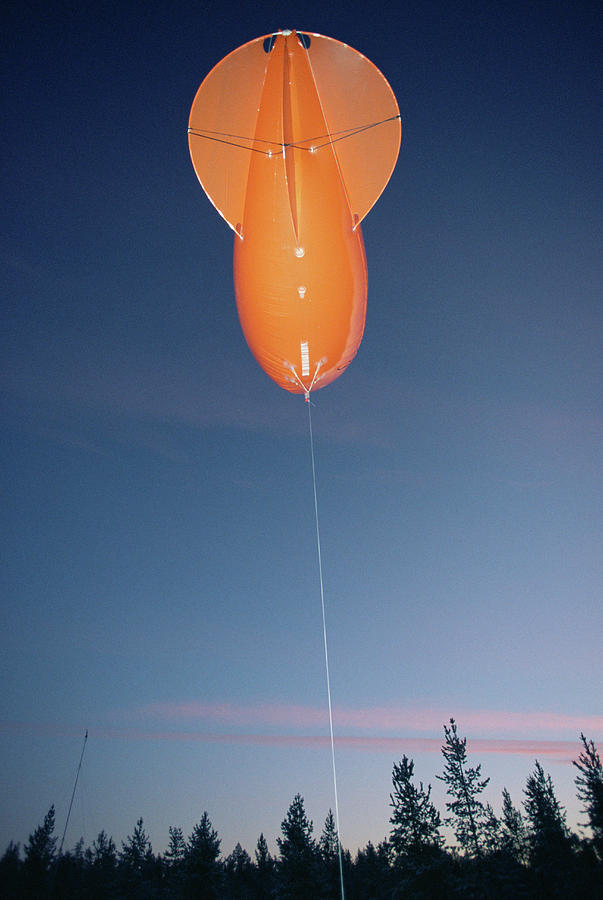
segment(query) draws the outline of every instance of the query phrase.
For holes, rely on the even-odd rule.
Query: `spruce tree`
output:
[[[55,809],[53,804],[44,818],[43,824],[37,827],[30,836],[24,848],[25,861],[28,867],[48,871],[55,858],[57,838],[53,836],[55,827]]]
[[[117,869],[117,856],[116,847],[112,837],[108,836],[105,831],[101,830],[92,845],[90,853],[91,863],[88,869],[89,881],[89,891],[90,897],[100,900],[114,895],[114,887],[118,876]]]
[[[182,897],[184,893],[184,887],[186,878],[185,863],[187,846],[184,838],[182,828],[175,826],[169,826],[169,841],[167,849],[164,856],[164,875],[166,884],[168,888],[167,896],[172,897]]]
[[[317,895],[319,885],[318,854],[315,840],[312,836],[313,824],[306,816],[303,797],[298,793],[294,798],[281,825],[282,837],[277,838],[280,854],[278,873],[279,897],[296,898],[303,900]]]
[[[319,854],[322,861],[323,889],[325,900],[341,898],[341,885],[342,871],[340,867],[339,850],[339,839],[334,815],[331,809],[329,809],[318,845]]]
[[[169,843],[165,855],[165,860],[169,869],[175,869],[182,865],[186,854],[186,844],[181,827],[169,826]]]
[[[217,831],[213,828],[207,812],[204,812],[200,821],[194,828],[187,842],[185,862],[187,875],[187,883],[190,895],[198,900],[217,900],[221,895],[221,868],[218,862],[221,841],[218,837]]]
[[[485,841],[484,824],[487,817],[487,812],[479,797],[489,782],[489,778],[481,779],[481,765],[472,768],[467,765],[467,739],[458,736],[455,720],[450,718],[450,727],[444,726],[445,740],[442,750],[446,763],[443,776],[436,776],[447,784],[447,793],[452,799],[446,803],[446,807],[451,814],[444,822],[452,826],[459,845],[467,856],[480,857]]]
[[[56,860],[56,843],[57,839],[54,835],[55,821],[55,810],[53,804],[44,818],[43,824],[37,827],[30,836],[24,848],[24,875],[28,893],[34,896],[44,896],[50,885],[51,872]]]
[[[331,861],[338,858],[338,837],[336,825],[333,813],[331,809],[329,809],[321,836],[319,840],[319,850],[324,861]]]
[[[93,841],[92,850],[92,854],[93,864],[103,868],[107,868],[111,869],[115,867],[117,859],[115,844],[111,836],[107,836],[103,828],[98,835],[97,839]]]
[[[20,845],[11,840],[8,845],[4,854],[0,860],[0,896],[13,897],[18,897],[21,892],[21,879],[22,863],[20,857]]]
[[[237,843],[233,851],[224,861],[224,878],[223,897],[235,900],[251,900],[254,888],[253,877],[253,864],[247,851],[242,848],[241,844]]]
[[[442,847],[444,840],[440,832],[441,822],[440,815],[431,800],[431,784],[425,789],[421,781],[418,786],[413,784],[414,762],[404,755],[401,762],[394,765],[392,775],[393,791],[390,795],[390,806],[394,809],[389,821],[393,826],[390,836],[390,843],[395,856],[398,860],[403,857],[412,858],[418,860],[433,851]]]
[[[566,816],[564,808],[558,802],[550,775],[547,775],[537,759],[534,772],[529,775],[526,784],[524,805],[530,828],[532,839],[537,842],[547,843],[558,838],[567,839],[569,835],[566,823]]]
[[[257,842],[255,853],[256,875],[255,873],[256,891],[257,900],[267,900],[273,896],[274,881],[275,873],[275,861],[269,851],[267,843],[263,833],[261,832]]]
[[[587,816],[592,835],[592,843],[599,859],[603,863],[603,766],[598,752],[593,741],[588,741],[582,732],[580,738],[584,747],[579,757],[573,764],[578,770],[580,774],[576,776],[575,781],[577,788],[577,794],[583,805],[583,809]]]
[[[521,864],[526,864],[528,856],[527,833],[522,814],[513,804],[508,790],[504,788],[502,793],[503,799],[503,810],[501,828],[501,848],[516,861]]]
[[[126,841],[122,843],[122,850],[120,854],[120,861],[128,868],[134,871],[142,872],[145,867],[153,858],[151,843],[144,828],[143,819],[139,818],[133,831],[132,835],[128,835]]]
[[[558,802],[550,775],[545,773],[540,763],[536,759],[534,772],[530,774],[526,782],[524,806],[528,823],[528,831],[530,847],[530,861],[532,869],[542,887],[550,892],[550,896],[567,896],[564,892],[572,877],[572,841],[566,822],[565,810]]]

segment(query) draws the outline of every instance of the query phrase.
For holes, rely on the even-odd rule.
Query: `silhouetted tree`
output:
[[[277,868],[279,897],[307,899],[319,895],[319,885],[318,855],[315,841],[312,836],[313,824],[306,816],[303,797],[298,793],[294,798],[281,825],[282,837],[277,838],[280,854]]]
[[[484,850],[490,854],[497,852],[501,846],[501,823],[494,811],[490,803],[485,803],[483,818],[481,825],[481,830]]]
[[[200,821],[194,828],[187,842],[186,855],[186,861],[187,883],[190,896],[198,900],[217,900],[220,896],[222,871],[218,861],[221,842],[217,833],[213,828],[207,812],[204,812]]]
[[[181,897],[184,891],[185,873],[186,842],[181,827],[169,826],[169,840],[168,847],[164,855],[164,875],[167,888],[168,896],[176,898]]]
[[[521,812],[513,804],[508,790],[504,788],[502,793],[503,797],[503,811],[501,827],[501,849],[521,865],[527,863],[528,857],[528,848],[526,827]]]
[[[140,898],[146,900],[155,894],[161,879],[161,859],[156,859],[153,853],[150,840],[144,828],[143,818],[139,818],[133,832],[122,844],[122,849],[119,855],[119,864],[118,871],[119,881],[128,898]]]
[[[59,898],[65,898],[65,900],[83,896],[87,891],[89,879],[87,870],[90,863],[92,854],[90,850],[85,850],[84,839],[80,838],[73,849],[59,854],[55,862],[52,880],[52,896]]]
[[[580,738],[584,748],[580,754],[578,760],[572,763],[580,773],[575,779],[578,797],[583,805],[583,809],[587,816],[592,835],[592,843],[599,860],[603,863],[603,766],[598,752],[593,741],[588,741],[582,732]]]
[[[169,843],[164,857],[168,868],[176,868],[184,862],[186,851],[186,844],[181,827],[169,826]]]
[[[114,868],[117,861],[116,848],[113,839],[106,834],[103,829],[98,835],[97,839],[93,841],[92,852],[93,860],[93,864],[105,868]]]
[[[24,848],[25,859],[24,864],[24,870],[26,890],[31,894],[43,896],[48,890],[50,869],[56,858],[56,843],[57,839],[54,835],[55,821],[55,810],[53,804],[45,817],[42,825],[38,826],[30,836]]]
[[[341,880],[343,872],[343,854],[341,869],[339,855],[339,841],[335,818],[331,809],[329,809],[318,845],[319,856],[322,861],[322,871],[323,893],[324,898],[333,898],[337,900],[341,895]]]
[[[459,738],[455,722],[451,718],[442,750],[446,763],[441,780],[447,783],[449,822],[454,826],[461,852],[444,850],[440,816],[431,800],[431,787],[414,783],[414,763],[405,756],[393,767],[389,840],[359,850],[353,864],[349,852],[342,853],[346,900],[439,900],[443,898],[571,900],[603,896],[603,767],[594,743],[581,735],[582,749],[576,762],[576,785],[593,837],[580,840],[570,832],[551,780],[538,761],[527,780],[522,813],[513,806],[509,792],[504,788],[501,819],[479,796],[490,780],[481,778],[481,768],[467,765],[466,739]],[[154,855],[141,818],[117,854],[113,840],[102,830],[90,848],[85,848],[82,838],[71,851],[56,854],[54,806],[28,838],[21,861],[18,844],[10,843],[0,861],[0,898],[8,900],[186,900],[291,900],[340,900],[338,837],[334,814],[329,810],[319,841],[313,838],[313,825],[306,815],[303,798],[297,793],[281,825],[278,860],[272,857],[263,834],[258,837],[254,862],[239,843],[222,863],[219,858],[220,842],[206,812],[186,842],[180,828],[169,828],[169,844],[164,857]]]
[[[534,772],[529,775],[526,784],[524,806],[528,823],[528,832],[530,848],[530,861],[533,872],[538,882],[548,893],[550,897],[567,896],[567,879],[570,875],[571,869],[572,841],[566,823],[566,814],[556,797],[551,777],[545,773],[540,763],[536,759]]]
[[[394,764],[392,775],[393,791],[390,795],[390,805],[393,809],[389,822],[394,826],[390,834],[390,843],[396,860],[410,857],[418,861],[435,849],[439,849],[445,841],[440,833],[441,822],[440,815],[431,800],[431,784],[425,789],[421,781],[418,786],[413,784],[414,762],[404,755],[401,762]]]
[[[540,763],[536,759],[534,772],[529,775],[526,784],[524,805],[530,828],[530,835],[533,843],[546,843],[559,840],[566,841],[569,835],[566,823],[566,814],[556,797],[551,777],[545,773]]]
[[[120,854],[120,862],[128,868],[134,871],[142,872],[145,867],[151,860],[153,856],[151,843],[144,828],[143,818],[139,818],[133,831],[132,835],[128,835],[126,841],[122,843],[122,850]]]
[[[352,900],[384,900],[392,897],[392,890],[393,882],[389,848],[386,840],[380,843],[376,849],[370,840],[365,848],[358,851],[353,866],[353,878],[351,888],[346,897],[350,896]]]
[[[321,836],[319,840],[319,850],[323,861],[330,861],[338,859],[338,849],[339,843],[337,830],[334,816],[332,810],[329,809]]]
[[[113,896],[116,879],[117,855],[115,844],[112,838],[106,834],[103,829],[92,843],[91,856],[91,864],[88,868],[90,897],[99,899]]]
[[[238,842],[233,851],[224,861],[224,876],[223,897],[233,900],[251,900],[254,895],[254,868],[249,855]]]
[[[485,844],[484,823],[488,815],[484,806],[479,797],[491,779],[481,779],[481,765],[470,768],[467,764],[466,738],[459,738],[455,720],[450,718],[450,727],[444,726],[445,740],[442,750],[446,763],[443,776],[436,776],[447,784],[447,795],[454,798],[446,803],[446,807],[451,814],[445,821],[452,826],[459,845],[466,855],[479,857]]]
[[[20,857],[20,845],[11,840],[9,843],[3,856],[0,860],[0,896],[13,897],[17,897],[19,893],[19,887],[21,883],[21,875],[22,863]]]
[[[258,900],[267,900],[273,896],[273,892],[275,879],[275,861],[269,851],[267,841],[261,832],[257,842],[255,853],[255,895]]]

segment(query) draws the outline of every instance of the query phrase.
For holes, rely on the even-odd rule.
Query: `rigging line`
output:
[[[400,114],[372,123],[336,132],[328,133],[305,139],[295,142],[283,143],[256,138],[249,138],[242,136],[219,132],[205,131],[189,128],[188,133],[192,135],[242,149],[248,150],[265,155],[280,156],[283,147],[287,148],[291,147],[309,152],[313,152],[321,148],[357,135],[383,124],[400,119]],[[225,140],[226,137],[231,137],[237,140],[274,145],[277,149],[271,152],[260,148],[238,143],[234,140]],[[303,146],[325,138],[330,138],[319,145],[312,146]],[[218,137],[221,133],[224,137]]]
[[[324,147],[357,135],[385,123],[399,119],[399,115],[377,122],[358,127],[352,130],[351,129],[345,132],[333,133],[338,136],[333,137],[321,144],[314,147],[314,151]],[[311,148],[302,148],[306,150]]]
[[[313,483],[313,491],[315,518],[318,564],[321,602],[323,633],[324,653],[328,703],[331,755],[334,792],[337,835],[337,844],[339,865],[341,896],[341,900],[345,900],[342,851],[340,837],[340,826],[335,751],[329,666],[327,632],[324,594],[320,534],[318,510],[316,473],[311,413],[311,402],[307,402]]]
[[[247,141],[251,143],[260,143],[270,145],[280,149],[283,145],[282,142],[264,139],[242,135],[206,129],[189,127],[187,133],[197,136],[218,140],[226,138],[231,138],[242,141]],[[253,149],[252,146],[246,149]]]
[[[76,774],[75,781],[71,798],[68,811],[65,825],[59,849],[59,856],[61,855],[64,842],[68,825],[74,799],[85,750],[86,744],[88,737],[88,731],[86,728],[82,750]]]
[[[300,149],[310,150],[312,148],[303,146],[325,138],[329,139],[324,143],[314,147],[314,149],[318,149],[323,146],[354,136],[365,131],[401,118],[399,114],[374,122],[363,125],[356,126],[338,131],[328,132],[315,136],[311,138],[307,138],[297,142],[293,142],[287,145]]]
[[[191,129],[188,134],[210,140],[241,149],[259,153],[267,156],[269,151],[249,146],[218,138],[217,137],[202,133]],[[272,156],[277,155],[280,151],[273,151]]]

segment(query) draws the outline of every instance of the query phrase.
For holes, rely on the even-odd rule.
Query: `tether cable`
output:
[[[307,400],[310,444],[312,467],[314,505],[318,564],[321,602],[324,651],[327,691],[332,767],[335,804],[335,813],[337,832],[337,842],[340,878],[341,898],[345,900],[342,851],[340,837],[340,826],[334,738],[328,648],[324,592],[318,507],[317,492],[317,485],[311,411],[311,403],[308,395]]]

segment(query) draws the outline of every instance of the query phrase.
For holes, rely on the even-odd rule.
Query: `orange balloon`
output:
[[[366,314],[367,268],[360,222],[378,199],[394,168],[400,145],[400,120],[397,102],[385,78],[371,62],[347,45],[319,35],[284,31],[246,43],[223,59],[203,81],[194,100],[189,121],[189,147],[195,171],[210,200],[235,231],[234,278],[237,307],[245,338],[258,363],[277,384],[290,392],[306,394],[335,380],[354,358],[362,338]]]

